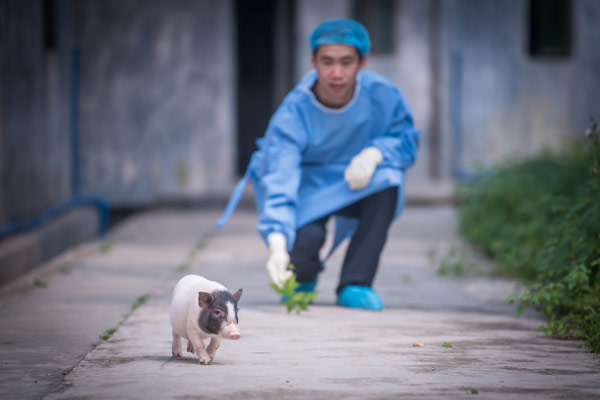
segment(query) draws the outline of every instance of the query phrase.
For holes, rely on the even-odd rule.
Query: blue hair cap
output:
[[[344,19],[332,19],[324,22],[317,26],[311,34],[309,38],[309,42],[310,46],[313,51],[320,45],[327,44],[344,44],[356,47],[359,53],[364,56],[369,52],[371,44],[368,32],[363,25],[354,20]]]

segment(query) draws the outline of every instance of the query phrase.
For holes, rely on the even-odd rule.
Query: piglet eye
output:
[[[215,310],[214,312],[214,316],[216,317],[220,317],[222,316],[222,312],[219,310]]]

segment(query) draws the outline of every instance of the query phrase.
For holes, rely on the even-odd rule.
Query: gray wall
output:
[[[444,70],[445,76],[445,126],[450,128],[449,141],[458,140],[461,154],[457,164],[462,169],[472,171],[479,166],[489,166],[504,160],[533,155],[545,149],[560,150],[570,141],[583,138],[583,132],[589,123],[589,116],[599,117],[598,102],[592,95],[600,91],[600,48],[597,44],[600,40],[600,2],[584,0],[573,0],[573,50],[571,56],[564,58],[531,56],[528,52],[528,2],[507,0],[497,1],[450,0],[444,2],[445,38]],[[462,84],[458,94],[453,82],[458,72],[462,77]],[[461,115],[453,115],[452,102],[460,102]],[[458,126],[453,117],[459,120]]]
[[[571,89],[570,111],[573,116],[573,123],[577,133],[582,131],[589,126],[589,117],[593,116],[596,120],[600,120],[600,35],[600,3],[595,0],[576,0],[577,7],[575,11],[574,35],[577,39],[574,44],[574,53],[576,58],[572,72],[574,83]]]
[[[0,194],[0,224],[30,217],[37,214],[50,205],[69,198],[71,193],[69,121],[70,80],[70,17],[71,7],[69,1],[57,1],[55,10],[58,24],[62,27],[56,38],[56,49],[45,49],[44,43],[43,14],[42,2],[35,0],[5,0],[0,3],[0,175],[1,179]]]
[[[116,205],[142,205],[164,200],[194,198],[227,194],[233,182],[235,117],[234,103],[233,12],[231,1],[223,0],[196,1],[192,0],[163,1],[157,0],[103,1],[86,0],[79,2],[80,34],[82,53],[81,144],[82,176],[85,194],[103,196]]]
[[[71,174],[79,165],[83,194],[107,198],[112,206],[139,206],[163,201],[227,196],[235,181],[236,81],[234,0],[56,0],[57,41],[55,49],[45,49],[42,0],[0,0],[0,224],[36,215],[49,206],[72,197]],[[600,88],[600,2],[593,0],[573,0],[573,53],[567,59],[533,58],[527,54],[528,1],[502,0],[397,0],[394,15],[394,53],[370,56],[367,67],[387,75],[403,92],[413,111],[417,128],[423,132],[422,150],[416,166],[409,172],[409,179],[430,179],[434,162],[439,162],[441,178],[451,178],[461,170],[468,171],[506,159],[534,154],[545,148],[562,148],[566,140],[582,136],[590,115],[597,117]],[[350,16],[351,0],[300,0],[295,3],[295,80],[311,68],[307,36],[324,19]],[[77,165],[71,166],[70,108],[74,75],[71,66],[74,46],[81,48],[80,101],[78,105],[80,152]],[[275,97],[283,96],[287,74],[276,77]],[[437,157],[430,140],[438,137],[442,153]],[[276,38],[273,46],[280,49],[288,39]]]

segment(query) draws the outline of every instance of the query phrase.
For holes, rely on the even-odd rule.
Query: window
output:
[[[570,56],[571,50],[571,4],[570,0],[530,0],[529,29],[529,53],[534,56],[551,56],[566,57]]]
[[[354,0],[353,5],[353,18],[363,24],[368,31],[372,42],[371,53],[376,54],[390,54],[394,51],[393,34],[394,0]]]
[[[43,5],[43,21],[44,25],[43,30],[44,49],[49,52],[56,50],[57,44],[57,37],[56,14],[56,5],[54,0],[44,0]]]

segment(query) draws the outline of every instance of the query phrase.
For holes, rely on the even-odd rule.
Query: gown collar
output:
[[[353,106],[360,94],[361,86],[361,81],[362,75],[360,70],[357,74],[354,91],[353,95],[349,102],[340,108],[336,108],[328,107],[319,102],[311,88],[315,83],[317,79],[317,75],[316,70],[312,70],[309,78],[304,84],[299,87],[300,90],[309,96],[310,99],[314,106],[325,112],[329,113],[338,114],[343,113]]]

